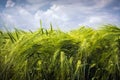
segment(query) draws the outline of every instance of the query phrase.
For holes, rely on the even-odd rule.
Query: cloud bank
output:
[[[95,29],[97,25],[102,24],[110,24],[108,23],[119,25],[120,15],[120,6],[119,4],[116,6],[111,3],[113,3],[116,1],[112,0],[90,0],[92,1],[86,0],[65,0],[67,1],[61,0],[29,0],[21,1],[21,2],[18,0],[11,1],[13,0],[7,0],[6,3],[6,7],[2,12],[0,16],[1,16],[2,20],[5,24],[9,26],[13,26],[15,25],[20,28],[22,29],[29,30],[27,29],[36,30],[38,27],[39,29],[39,21],[42,20],[44,28],[48,28],[50,23],[52,23],[54,27],[54,28],[58,28],[58,27],[65,31],[73,29],[78,27],[81,25],[93,26]]]

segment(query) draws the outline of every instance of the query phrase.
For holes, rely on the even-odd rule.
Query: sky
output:
[[[95,28],[98,28],[99,25],[110,24],[116,25],[119,26],[120,24],[120,0],[0,0],[0,28],[3,28],[3,26],[7,26],[9,28],[17,27],[17,28],[25,30],[37,30],[40,26],[40,20],[42,20],[43,27],[45,28],[49,28],[50,23],[52,23],[54,28],[57,29],[59,28],[63,30],[64,31],[75,29],[81,26],[87,26]]]

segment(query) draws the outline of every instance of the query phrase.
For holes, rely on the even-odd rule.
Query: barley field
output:
[[[45,29],[41,27],[41,28],[36,31],[32,32],[33,31],[25,31],[17,29],[14,29],[14,31],[9,31],[7,28],[6,31],[0,30],[0,80],[119,80],[120,78],[120,27],[113,25],[104,25],[97,29],[95,29],[88,27],[83,26],[77,29],[68,32],[64,32],[60,30],[54,30],[51,25],[49,29]]]

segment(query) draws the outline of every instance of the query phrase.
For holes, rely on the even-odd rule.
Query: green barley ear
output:
[[[53,27],[51,22],[50,25],[50,31],[53,31]]]
[[[81,60],[78,60],[77,63],[75,73],[76,75],[78,73],[80,68],[81,68],[82,64],[81,65]]]
[[[61,71],[61,80],[64,80],[64,70],[65,58],[65,53],[63,52],[61,52],[60,57],[61,69],[60,67]]]
[[[40,20],[40,30],[42,34],[44,34],[44,30],[42,24],[42,20]]]
[[[40,28],[42,28],[42,20],[40,20]]]
[[[60,59],[61,64],[61,68],[63,68],[63,66],[65,58],[65,53],[63,52],[61,52]]]
[[[37,69],[39,72],[42,68],[42,61],[40,60],[38,60],[37,65]]]
[[[74,74],[72,75],[74,76],[73,79],[75,80],[75,79],[79,80],[83,78],[84,73],[82,71],[81,73],[82,65],[81,60],[78,60],[76,65]]]
[[[17,39],[19,39],[19,30],[16,28],[14,28]]]
[[[49,34],[47,29],[45,29],[46,35],[48,35]]]
[[[31,30],[28,31],[33,34],[33,31]]]
[[[73,57],[70,57],[69,62],[71,66],[73,62]]]
[[[8,29],[5,24],[4,27],[6,31],[6,32],[10,39],[13,44],[16,40],[14,36],[12,34]]]
[[[0,33],[2,36],[3,33],[0,29]]]
[[[8,31],[7,30],[8,37],[9,36],[11,41],[12,41],[13,44],[16,40],[12,33]]]
[[[60,50],[58,48],[57,52],[56,50],[53,56],[53,62],[51,63],[55,63],[55,60],[57,60],[57,58],[59,55]]]

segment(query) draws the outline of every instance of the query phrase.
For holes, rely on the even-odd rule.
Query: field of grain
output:
[[[15,31],[10,31],[6,29],[6,31],[0,31],[0,80],[119,80],[120,78],[120,27],[119,27],[112,25],[105,25],[97,29],[94,29],[86,27],[81,27],[78,29],[67,32],[64,32],[60,30],[54,30],[51,25],[50,29],[45,29],[41,27],[40,29],[34,32],[30,31],[29,32],[21,30],[15,29],[13,30]]]

